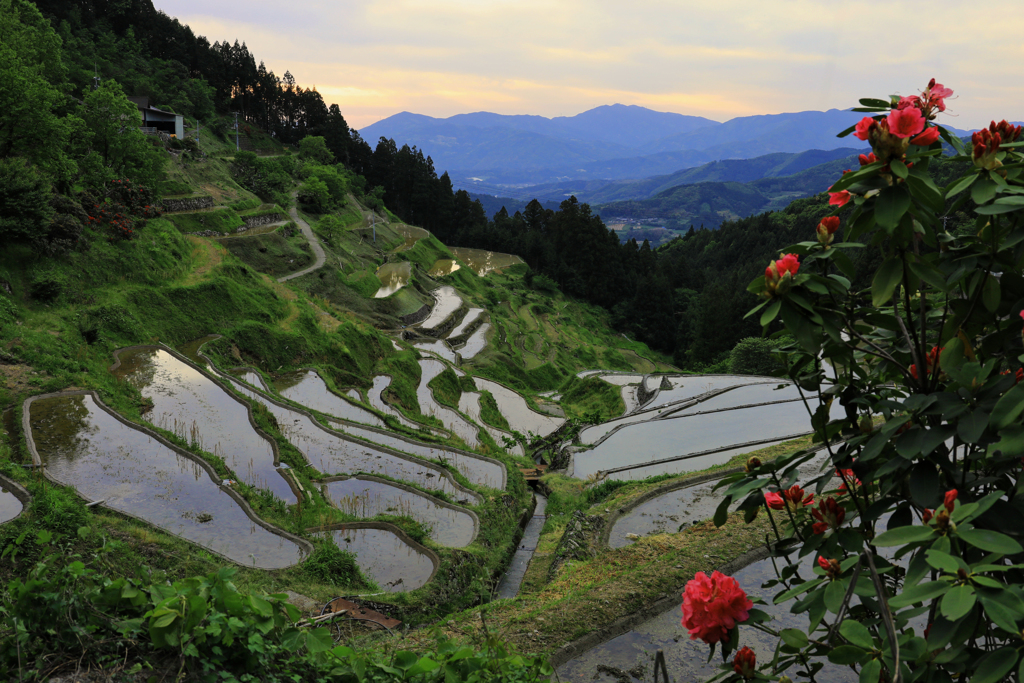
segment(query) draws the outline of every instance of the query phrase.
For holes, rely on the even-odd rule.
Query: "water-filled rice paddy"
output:
[[[536,412],[531,409],[523,397],[516,392],[496,382],[482,378],[476,377],[474,381],[479,389],[488,391],[493,395],[501,413],[506,419],[512,429],[523,434],[533,433],[539,436],[547,436],[564,424],[565,420]]]
[[[428,271],[428,275],[433,278],[437,278],[452,274],[462,267],[454,260],[450,259],[442,259],[436,261]]]
[[[269,531],[246,514],[240,502],[219,486],[205,467],[142,431],[124,424],[100,406],[91,395],[63,395],[33,400],[28,407],[31,438],[48,474],[61,483],[73,487],[91,501],[104,501],[105,506],[136,517],[246,566],[273,570],[293,565],[303,560],[307,549],[295,541]]]
[[[330,391],[323,379],[313,370],[300,370],[284,374],[274,379],[274,386],[280,395],[294,402],[322,413],[342,419],[378,426],[384,426],[384,422],[373,413],[352,403]]]
[[[504,268],[524,262],[519,256],[477,249],[455,247],[450,250],[456,257],[464,262],[480,276],[484,276],[493,271],[499,271]]]
[[[4,487],[0,481],[0,524],[5,523],[17,517],[23,509],[23,502],[10,490]]]
[[[250,420],[248,407],[202,373],[163,349],[152,347],[136,347],[116,352],[119,365],[112,371],[115,377],[128,381],[153,403],[153,407],[143,415],[149,422],[210,453],[219,456],[240,480],[252,486],[265,489],[289,503],[296,502],[296,497],[282,470],[277,468],[274,450],[269,439],[258,433]]]
[[[484,309],[480,308],[469,308],[469,309],[461,322],[449,333],[448,338],[454,338],[460,336],[484,313]]]
[[[364,443],[348,439],[323,427],[301,412],[285,407],[235,380],[235,387],[243,394],[264,405],[274,416],[281,432],[289,442],[301,452],[312,467],[327,475],[375,474],[418,485],[428,490],[443,491],[459,502],[472,502],[476,500],[476,495],[460,487],[440,468],[414,459],[401,457]]]
[[[427,583],[435,568],[431,558],[410,545],[391,530],[376,528],[344,528],[316,534],[331,537],[338,547],[354,554],[357,564],[362,572],[377,583],[381,590],[389,592],[400,592],[418,589]]]
[[[442,323],[462,305],[462,299],[453,287],[449,286],[443,286],[432,292],[435,299],[435,303],[428,318],[419,325],[423,328],[430,329],[436,327]]]
[[[405,261],[386,263],[379,268],[376,273],[377,278],[381,282],[381,286],[374,295],[375,298],[384,298],[396,292],[407,284],[411,276],[411,262]]]
[[[422,352],[432,353],[452,363],[456,363],[456,352],[452,350],[450,346],[443,340],[439,339],[431,342],[425,342],[415,343],[414,346]]]
[[[371,388],[368,392],[367,402],[373,407],[380,411],[392,416],[404,425],[412,429],[424,429],[425,427],[408,419],[397,409],[383,400],[382,393],[390,384],[392,380],[391,376],[383,375],[374,377]]]
[[[422,413],[438,418],[446,428],[450,430],[465,441],[471,448],[479,445],[478,432],[478,427],[472,424],[455,411],[436,402],[428,385],[431,380],[442,372],[446,366],[440,361],[433,359],[419,360],[421,375],[420,383],[417,389],[417,397]]]
[[[486,347],[487,343],[486,335],[490,327],[490,323],[484,323],[469,337],[464,345],[458,349],[459,354],[466,360],[473,358]]]
[[[464,392],[460,395],[459,410],[467,415],[483,428],[487,431],[496,444],[504,448],[504,438],[512,438],[511,434],[503,431],[484,422],[482,418],[480,404],[481,394],[477,392]],[[526,455],[522,445],[517,443],[511,450],[518,455]]]
[[[324,486],[326,496],[334,506],[346,513],[366,518],[382,515],[405,516],[412,518],[430,528],[430,538],[439,544],[451,547],[464,547],[470,544],[475,536],[476,526],[474,519],[467,511],[451,508],[425,495],[382,481],[358,478],[329,481]]]
[[[766,381],[772,381],[768,378],[745,376],[713,375],[667,376],[673,388],[660,391],[646,408],[651,409],[667,405],[671,403],[693,398],[702,394],[742,384],[748,384]],[[650,389],[660,386],[661,378],[657,377],[653,385]]]
[[[228,373],[237,378],[252,385],[261,390],[265,391],[269,391],[267,386],[261,375],[251,368],[241,367],[228,370]]]

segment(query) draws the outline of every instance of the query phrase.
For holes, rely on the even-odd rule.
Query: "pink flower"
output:
[[[871,117],[863,117],[856,125],[854,136],[861,140],[868,140],[872,129],[879,124]]]
[[[756,654],[748,647],[744,645],[736,654],[733,661],[733,665],[734,671],[746,680],[750,680],[754,677],[756,669]]]
[[[841,207],[848,203],[851,200],[852,196],[850,192],[846,190],[843,190],[838,192],[829,192],[829,205]]]
[[[906,97],[901,97],[897,105],[897,109],[916,108],[921,108],[921,98],[917,96],[904,96]]]
[[[926,130],[910,140],[910,144],[921,146],[928,146],[938,141],[941,136],[937,127],[930,127],[925,129]]]
[[[892,135],[898,138],[908,138],[922,132],[925,126],[925,119],[919,110],[914,108],[892,110],[889,114],[886,119],[888,126],[888,132]]]
[[[735,579],[715,570],[709,578],[704,572],[698,572],[692,580],[687,583],[683,594],[682,615],[681,625],[688,630],[691,640],[699,639],[711,645],[727,638],[730,630],[749,617],[749,611],[753,605]]]

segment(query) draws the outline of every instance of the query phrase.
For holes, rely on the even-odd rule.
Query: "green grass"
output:
[[[622,415],[625,409],[620,387],[610,384],[592,376],[583,378],[573,376],[562,388],[562,398],[560,402],[567,417],[582,418],[586,417],[588,422],[603,421]]]
[[[511,428],[507,420],[501,412],[493,395],[488,390],[480,391],[481,395],[480,401],[481,417],[483,421],[492,426],[510,432]]]
[[[435,399],[442,404],[457,410],[462,393],[462,389],[457,375],[449,368],[446,369],[433,378],[427,385],[432,391]]]
[[[176,226],[182,233],[190,233],[208,231],[212,231],[225,234],[232,233],[244,224],[242,220],[234,210],[228,208],[195,213],[169,214],[164,217]]]
[[[222,239],[219,243],[245,264],[260,272],[276,277],[303,269],[313,263],[314,257],[305,237],[297,229],[291,237],[285,237],[280,230],[265,234]]]

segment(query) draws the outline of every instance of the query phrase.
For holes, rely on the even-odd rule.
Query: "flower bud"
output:
[[[836,216],[827,216],[820,221],[816,228],[816,232],[819,243],[826,247],[833,241],[834,235],[838,230],[840,226],[840,219]]]
[[[752,456],[746,461],[745,468],[745,472],[749,473],[758,468],[762,465],[761,460],[756,456]]]
[[[754,677],[756,669],[756,656],[753,650],[745,646],[736,653],[733,663],[734,671],[746,680],[749,680]]]

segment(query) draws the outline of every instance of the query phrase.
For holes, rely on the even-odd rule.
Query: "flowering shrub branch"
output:
[[[807,629],[782,629],[776,658],[758,671],[754,652],[744,648],[722,666],[722,676],[735,680],[788,680],[784,673],[811,680],[830,680],[829,667],[853,668],[861,681],[965,681],[995,683],[1012,675],[1024,680],[1024,490],[1020,484],[1024,451],[1024,387],[1018,383],[1024,360],[1024,185],[1021,128],[1002,121],[974,134],[968,146],[935,122],[953,91],[932,80],[918,96],[860,100],[865,117],[847,132],[872,145],[856,170],[847,171],[828,191],[836,214],[823,220],[808,241],[791,246],[748,289],[765,300],[752,311],[766,327],[780,320],[789,376],[802,391],[815,435],[815,448],[793,452],[769,463],[750,462],[745,472],[723,479],[724,499],[715,517],[720,525],[734,503],[751,519],[763,508],[771,517],[775,536],[772,546],[781,588],[773,601],[807,617]],[[687,587],[691,633],[730,652],[742,645],[738,624],[769,628],[755,608],[741,620],[741,589],[724,576]],[[852,253],[877,249],[882,259],[865,290],[852,286],[857,277]],[[944,188],[933,182],[929,167],[945,148],[964,173]],[[951,234],[944,219],[962,209],[973,211],[974,228]],[[820,473],[803,482],[799,468],[816,458],[824,460]],[[722,604],[697,610],[710,594]],[[810,570],[800,568],[802,557],[815,558]]]

